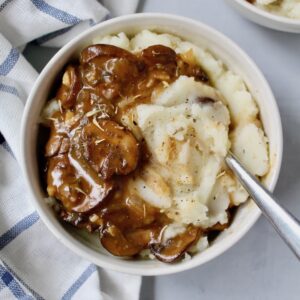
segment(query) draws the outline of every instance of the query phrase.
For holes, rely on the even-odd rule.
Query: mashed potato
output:
[[[289,18],[296,19],[300,19],[300,0],[256,0],[254,3],[255,6],[262,9],[278,15],[285,16]]]
[[[253,175],[262,176],[267,175],[269,168],[268,142],[258,116],[259,111],[256,103],[241,77],[226,68],[222,61],[218,60],[207,50],[168,34],[159,34],[145,30],[130,39],[123,33],[116,35],[94,40],[93,43],[106,43],[115,45],[135,53],[152,45],[160,44],[170,47],[187,60],[193,61],[200,65],[209,75],[212,86],[195,81],[193,77],[181,76],[171,84],[166,84],[163,89],[153,90],[151,104],[141,104],[129,111],[127,116],[122,119],[125,126],[129,127],[139,140],[144,139],[151,155],[151,161],[144,168],[137,178],[131,180],[130,185],[131,193],[139,196],[152,205],[161,209],[174,223],[168,226],[164,232],[164,238],[169,238],[181,233],[188,224],[209,228],[217,224],[228,224],[228,216],[227,211],[230,206],[239,205],[247,200],[248,195],[225,165],[224,159],[230,149],[237,156]],[[208,243],[204,236],[194,247],[192,251],[200,251],[207,247]]]

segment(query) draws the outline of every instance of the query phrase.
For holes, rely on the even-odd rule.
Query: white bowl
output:
[[[68,247],[82,257],[102,267],[127,273],[143,275],[158,275],[174,273],[198,266],[218,256],[237,242],[252,226],[260,215],[260,211],[253,202],[249,201],[240,207],[230,228],[222,233],[218,237],[207,250],[194,256],[191,260],[173,264],[165,264],[155,260],[151,261],[141,260],[126,260],[112,256],[100,247],[100,242],[70,226],[62,225],[53,213],[52,209],[44,202],[45,193],[41,186],[38,170],[36,148],[38,123],[41,110],[48,98],[49,92],[57,75],[71,58],[77,55],[82,48],[90,43],[94,37],[117,33],[123,31],[130,34],[136,33],[146,28],[177,35],[200,46],[207,47],[217,57],[223,60],[228,67],[241,76],[256,99],[259,106],[264,127],[270,141],[271,170],[266,180],[266,186],[272,191],[277,181],[281,165],[282,151],[282,131],[281,122],[276,102],[268,84],[260,71],[250,58],[236,45],[226,37],[208,26],[189,19],[171,15],[148,13],[150,14],[138,14],[121,17],[104,22],[88,30],[70,42],[57,53],[46,66],[37,80],[26,103],[22,127],[22,165],[33,203],[43,221],[57,238]]]
[[[287,17],[281,16],[276,15],[258,8],[245,0],[227,0],[228,4],[235,8],[237,11],[250,20],[256,23],[269,28],[281,31],[297,33],[300,33],[300,20],[292,19]]]

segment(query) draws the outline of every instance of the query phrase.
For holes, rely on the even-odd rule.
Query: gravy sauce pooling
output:
[[[176,261],[191,246],[197,242],[203,232],[199,227],[189,225],[186,231],[166,241],[162,240],[162,233],[171,220],[157,208],[150,205],[141,198],[130,194],[127,183],[139,173],[150,158],[145,141],[127,128],[123,126],[121,121],[126,112],[137,105],[150,103],[152,92],[174,82],[181,74],[210,85],[209,78],[199,66],[185,60],[184,56],[177,55],[173,49],[160,45],[151,46],[136,55],[117,47],[104,44],[98,44],[87,47],[81,52],[79,62],[66,66],[61,85],[57,91],[55,99],[48,102],[48,106],[55,105],[53,101],[60,104],[47,119],[50,130],[50,136],[46,144],[45,155],[47,159],[46,173],[48,194],[58,200],[58,214],[61,219],[80,228],[84,228],[92,232],[98,232],[101,243],[112,255],[136,257],[143,249],[148,249],[160,260],[167,262]]]

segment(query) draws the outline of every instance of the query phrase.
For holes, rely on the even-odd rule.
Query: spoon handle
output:
[[[233,154],[229,154],[226,158],[226,162],[229,167],[235,174],[241,183],[261,210],[263,213],[274,227],[278,233],[298,258],[300,260],[300,222],[292,215],[278,204],[275,200],[271,193],[268,192],[260,183],[257,179],[244,169],[244,168],[241,164]]]

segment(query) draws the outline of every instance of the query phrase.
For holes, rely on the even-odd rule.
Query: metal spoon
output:
[[[276,201],[272,194],[265,189],[256,178],[249,173],[245,169],[234,155],[231,153],[225,158],[226,162],[229,167],[235,174],[249,194],[270,222],[274,227],[278,233],[298,258],[300,260],[300,222],[290,213],[279,205]]]

